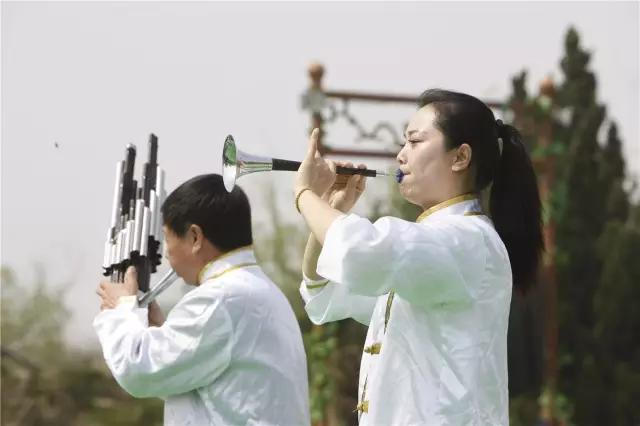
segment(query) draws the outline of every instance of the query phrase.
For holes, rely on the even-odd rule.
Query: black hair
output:
[[[227,192],[224,186],[222,176],[215,174],[207,174],[195,177],[183,183],[168,196],[162,206],[163,221],[166,226],[179,236],[184,236],[190,225],[194,224],[200,226],[206,239],[220,250],[224,252],[252,244],[251,214],[250,207],[247,197],[240,187],[236,185],[231,193]]]
[[[475,191],[479,192],[492,183],[489,207],[491,219],[508,252],[512,271],[514,288],[524,291],[534,283],[544,244],[542,229],[541,205],[536,176],[529,156],[522,142],[521,137],[517,129],[496,119],[490,108],[477,98],[466,94],[438,89],[431,89],[422,93],[419,99],[419,106],[432,105],[436,114],[436,125],[445,136],[445,143],[448,150],[453,149],[466,142],[472,149],[471,166],[475,174]],[[500,152],[499,138],[502,142],[502,152]]]

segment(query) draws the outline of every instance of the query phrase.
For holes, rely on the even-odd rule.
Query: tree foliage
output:
[[[555,157],[555,182],[545,206],[546,225],[551,219],[556,227],[556,251],[554,260],[557,272],[559,348],[558,395],[556,401],[537,401],[556,405],[556,417],[579,425],[620,424],[637,424],[640,420],[640,410],[630,402],[638,399],[638,372],[640,368],[640,339],[637,331],[640,324],[639,312],[628,302],[637,296],[640,264],[632,259],[640,252],[638,245],[638,222],[633,218],[638,210],[625,190],[625,167],[617,126],[610,119],[606,128],[606,140],[599,140],[607,118],[605,106],[597,102],[597,78],[589,68],[590,54],[581,47],[578,33],[572,28],[566,34],[564,56],[560,62],[563,79],[557,90],[552,104],[543,102],[544,94],[530,97],[524,88],[526,72],[515,77],[512,99],[524,105],[520,124],[535,161]],[[553,143],[543,149],[539,144],[540,123],[548,119],[553,125]],[[517,406],[522,413],[527,402],[519,401]],[[530,393],[529,401],[536,397]]]
[[[1,318],[2,332],[2,363],[1,367],[2,389],[2,424],[7,426],[52,425],[105,425],[162,425],[162,401],[155,399],[136,400],[122,391],[112,377],[99,353],[85,352],[69,347],[63,339],[63,329],[71,316],[63,301],[63,286],[53,286],[45,281],[46,276],[42,271],[38,271],[36,283],[30,285],[19,281],[10,269],[2,268]]]

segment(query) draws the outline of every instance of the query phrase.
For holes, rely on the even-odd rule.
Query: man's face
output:
[[[194,272],[195,266],[195,257],[193,254],[193,245],[188,237],[188,233],[182,238],[165,225],[163,229],[165,237],[166,257],[175,273],[189,284],[196,284],[198,270]]]

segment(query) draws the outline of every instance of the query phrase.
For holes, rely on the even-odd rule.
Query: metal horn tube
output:
[[[240,177],[250,173],[266,171],[297,171],[302,162],[257,156],[245,153],[238,149],[232,135],[228,135],[225,139],[222,158],[223,162],[223,179],[225,187],[228,192],[232,191],[236,181]],[[388,173],[375,170],[336,166],[336,173],[343,175],[360,175],[372,177],[381,176],[389,176]]]
[[[256,156],[242,152],[236,146],[234,139],[232,135],[228,135],[225,140],[223,150],[223,179],[225,187],[228,192],[232,192],[236,179],[246,174],[263,171],[270,171],[273,167],[272,159],[267,157]]]

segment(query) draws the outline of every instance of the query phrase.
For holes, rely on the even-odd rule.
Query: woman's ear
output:
[[[469,168],[471,162],[472,154],[472,150],[469,144],[463,143],[456,150],[455,156],[451,167],[452,171],[456,172],[463,171]]]
[[[192,253],[195,254],[200,251],[203,245],[204,239],[204,235],[202,229],[199,225],[193,224],[189,226],[188,234],[189,234],[190,241],[192,244]]]

